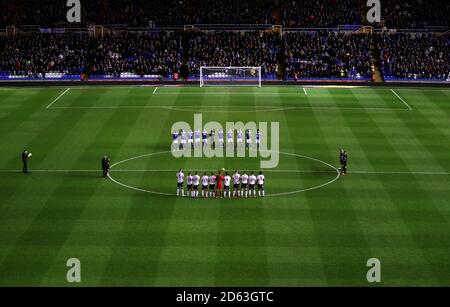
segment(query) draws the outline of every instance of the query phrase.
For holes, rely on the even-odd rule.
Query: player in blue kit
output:
[[[233,130],[229,129],[227,133],[227,147],[228,145],[231,149],[234,145],[234,139],[233,141],[234,134]]]
[[[251,130],[247,130],[246,133],[246,147],[249,148],[251,147],[252,140],[251,138],[252,134]]]
[[[195,143],[194,147],[197,148],[201,146],[201,134],[200,130],[197,129],[195,132]]]
[[[202,139],[203,145],[205,148],[208,142],[208,134],[206,130],[203,130],[202,135]]]
[[[242,147],[243,143],[243,134],[242,130],[238,130],[237,133],[237,145],[238,147]]]
[[[256,142],[258,150],[259,150],[259,148],[261,141],[261,133],[259,129],[258,128],[256,135]]]
[[[192,148],[194,145],[194,133],[191,129],[188,133],[189,137],[188,142]]]
[[[223,149],[224,143],[224,132],[221,128],[218,132],[218,137],[219,147],[222,147]]]
[[[179,149],[178,147],[179,145],[178,136],[179,138],[179,132],[175,131],[172,134],[172,149],[175,151]]]

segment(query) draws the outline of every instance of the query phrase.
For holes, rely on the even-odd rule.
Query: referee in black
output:
[[[102,160],[102,166],[103,174],[103,178],[107,178],[110,168],[110,159],[106,156],[104,156]]]
[[[28,161],[29,159],[32,155],[32,153],[27,151],[28,150],[24,150],[21,155],[22,160],[23,164],[23,172],[24,174],[28,174],[29,173],[28,168]]]
[[[341,170],[340,168],[341,173],[343,176],[347,175],[347,167],[348,157],[347,152],[343,149],[341,149],[340,154],[340,158]]]

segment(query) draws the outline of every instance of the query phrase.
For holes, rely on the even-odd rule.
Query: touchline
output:
[[[279,162],[280,124],[277,122],[226,122],[225,125],[215,121],[204,123],[202,114],[194,114],[193,125],[184,121],[179,121],[173,124],[171,128],[172,136],[171,153],[176,158],[228,158],[251,158],[260,159],[260,169],[269,169],[276,168]]]

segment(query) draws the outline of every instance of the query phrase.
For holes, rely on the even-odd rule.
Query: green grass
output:
[[[366,286],[367,259],[375,257],[382,262],[382,286],[450,286],[450,92],[448,88],[400,88],[394,89],[413,110],[411,110],[387,88],[307,88],[308,96],[299,87],[230,88],[160,88],[154,95],[152,87],[75,87],[47,108],[66,88],[0,88],[0,285],[22,285],[66,286],[67,258],[79,258],[82,266],[82,285],[205,286]],[[177,121],[193,122],[193,113],[202,113],[204,122],[280,122],[280,151],[308,156],[338,166],[338,150],[343,146],[349,153],[351,174],[319,189],[293,195],[242,200],[198,200],[154,195],[127,189],[101,177],[99,169],[101,156],[108,154],[114,163],[131,157],[170,150],[170,127]],[[259,159],[175,159],[168,153],[126,162],[113,169],[112,177],[130,186],[167,193],[174,193],[176,186],[174,172],[116,172],[122,170],[216,169],[220,167],[258,170]],[[278,169],[292,172],[266,172],[266,189],[268,194],[284,193],[323,184],[337,176],[328,166],[298,157],[281,154]],[[34,152],[30,164],[33,171],[29,176],[21,175],[20,153],[25,148]],[[63,172],[43,172],[43,170],[63,170]]]

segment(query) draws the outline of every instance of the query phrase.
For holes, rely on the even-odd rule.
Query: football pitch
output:
[[[274,87],[251,88],[147,87],[85,87],[0,88],[0,286],[74,286],[66,281],[67,259],[76,257],[81,263],[81,286],[420,286],[450,286],[450,88],[352,87]],[[181,168],[186,172],[225,169],[231,173],[234,169],[259,172],[261,158],[174,158],[171,152],[171,127],[176,122],[193,123],[195,114],[202,114],[203,122],[256,122],[279,123],[279,162],[277,168],[264,170],[267,197],[246,199],[196,199],[176,197],[176,171]],[[370,258],[380,259],[382,284],[369,284],[366,278]],[[339,152],[344,147],[349,153],[349,176],[338,176]],[[22,174],[20,155],[24,148],[32,152],[29,175]],[[111,179],[102,178],[100,161],[105,154],[112,159]]]

